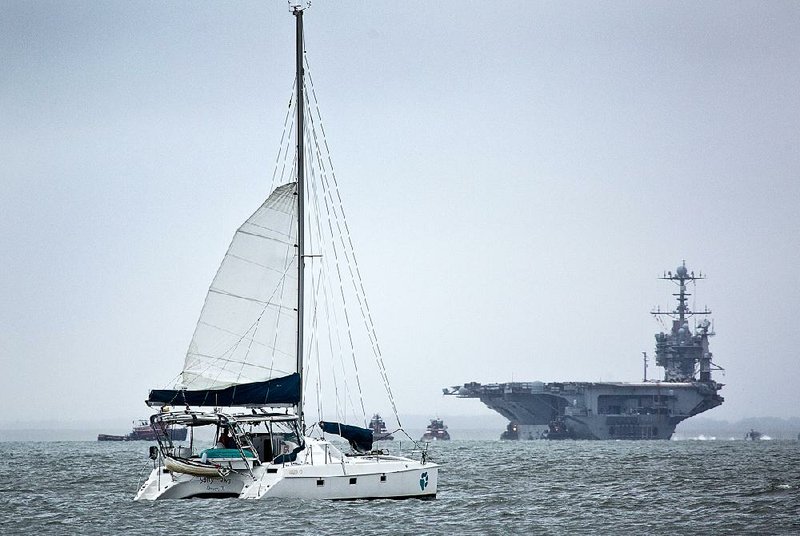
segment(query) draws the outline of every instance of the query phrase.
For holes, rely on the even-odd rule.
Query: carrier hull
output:
[[[678,422],[722,404],[723,398],[717,394],[719,384],[695,382],[675,383],[661,382],[625,383],[600,382],[596,383],[583,382],[551,383],[531,382],[480,385],[476,383],[465,384],[453,394],[461,398],[477,398],[515,424],[519,439],[622,439],[637,440],[670,439]]]

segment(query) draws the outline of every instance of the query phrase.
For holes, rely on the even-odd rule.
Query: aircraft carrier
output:
[[[723,370],[714,364],[709,349],[709,337],[714,335],[711,323],[705,317],[690,330],[688,319],[711,314],[709,310],[692,311],[688,304],[687,283],[705,279],[702,273],[696,275],[688,270],[684,262],[675,272],[666,272],[661,279],[677,284],[677,309],[670,311],[655,310],[650,313],[657,316],[666,315],[672,319],[671,332],[656,333],[656,364],[664,369],[664,380],[647,380],[647,358],[645,354],[645,379],[641,382],[521,382],[482,384],[474,382],[444,389],[444,394],[464,398],[476,398],[511,421],[502,439],[614,439],[637,440],[669,439],[681,421],[720,405],[725,400],[718,393],[724,385],[712,380],[712,370]]]

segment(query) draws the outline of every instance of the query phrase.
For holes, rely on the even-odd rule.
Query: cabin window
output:
[[[325,481],[323,480],[325,479],[317,479],[316,481],[316,485],[319,487],[324,486]]]
[[[357,478],[350,478],[349,481],[350,485],[355,485],[357,482]]]
[[[387,478],[385,474],[380,476],[380,482],[386,482],[387,480]]]

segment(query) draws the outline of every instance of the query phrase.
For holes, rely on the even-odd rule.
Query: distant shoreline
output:
[[[800,429],[800,417],[785,418],[765,417],[744,419],[732,422],[699,417],[694,417],[681,423],[673,436],[673,440],[699,439],[715,439],[720,440],[743,439],[745,434],[752,429],[756,430],[775,440],[797,440]],[[49,421],[24,423],[19,421],[0,423],[0,442],[13,442],[18,441],[41,442],[75,441],[79,442],[96,441],[98,434],[126,435],[131,429],[131,421],[114,421],[57,423]],[[508,421],[499,416],[442,416],[453,439],[474,440],[487,440],[498,439]],[[404,426],[413,439],[418,439],[422,435],[429,420],[428,416],[401,416]]]

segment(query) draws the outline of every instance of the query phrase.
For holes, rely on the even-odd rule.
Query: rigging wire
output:
[[[319,305],[319,290],[322,283],[322,278],[315,278],[315,273],[312,266],[310,275],[311,285],[314,290],[312,297],[312,320],[310,332],[309,350],[305,355],[310,357],[306,361],[303,376],[307,382],[310,377],[310,373],[312,361],[315,361],[317,366],[317,375],[315,383],[317,398],[317,407],[318,415],[322,415],[322,402],[320,380],[321,375],[319,369],[320,358],[319,351],[319,337],[316,336],[317,332]],[[314,246],[313,233],[309,233],[309,244],[312,251],[314,250]]]
[[[317,150],[316,153],[312,152],[317,158],[317,162],[320,166],[320,183],[323,193],[323,199],[327,216],[328,230],[332,238],[331,242],[337,278],[339,284],[340,294],[343,306],[342,311],[344,315],[346,330],[349,343],[355,376],[361,403],[362,413],[366,419],[366,411],[364,406],[363,393],[356,355],[349,310],[347,306],[347,299],[345,293],[339,258],[339,253],[334,236],[336,235],[333,230],[330,207],[328,202],[329,194],[325,189],[326,183],[325,177],[326,173],[318,145],[314,144]],[[316,140],[316,132],[312,119],[308,133]]]
[[[295,108],[295,93],[297,81],[297,77],[295,76],[293,83],[282,133],[271,181],[269,190],[270,194],[276,187],[276,177],[281,158],[281,153],[283,153],[283,164],[281,168],[281,173],[277,184],[283,184],[283,179],[285,175],[287,155],[288,155],[295,124],[295,114],[293,112]],[[294,164],[291,170],[294,171]],[[291,176],[295,176],[292,172]]]
[[[315,171],[313,164],[309,166],[311,190],[312,209],[309,216],[313,215],[317,226],[309,226],[309,232],[312,242],[314,237],[313,231],[317,232],[318,247],[323,251],[322,260],[318,269],[320,273],[313,297],[315,301],[316,312],[315,324],[312,330],[312,338],[315,335],[317,368],[318,374],[317,385],[320,386],[317,391],[318,401],[324,399],[321,387],[321,380],[322,374],[320,366],[319,339],[319,306],[320,300],[325,308],[325,322],[328,334],[328,345],[331,359],[335,353],[332,346],[333,338],[330,325],[331,309],[329,305],[330,300],[327,283],[329,279],[325,274],[325,261],[327,257],[324,253],[324,240],[322,236],[322,226],[319,222],[319,206],[316,188]],[[338,355],[342,364],[342,377],[344,381],[344,399],[341,405],[339,404],[340,396],[334,359],[330,360],[332,370],[331,376],[334,386],[335,413],[339,421],[346,421],[347,405],[348,400],[351,408],[355,412],[347,382],[348,375],[342,359],[341,343],[338,337],[338,328],[333,330],[337,337],[339,349]],[[321,419],[324,414],[318,402],[319,414]],[[316,266],[312,266],[312,278],[314,277]]]
[[[329,196],[343,249],[343,253],[355,292],[359,308],[370,342],[379,372],[398,424],[402,426],[388,378],[388,374],[383,359],[374,323],[368,303],[349,228],[345,215],[340,193],[319,107],[308,63],[307,57],[304,57],[306,62],[306,71],[318,121],[332,182],[333,188],[328,184],[326,171],[318,138],[316,132],[316,122],[313,114],[309,114],[309,121],[320,166],[322,170],[323,188],[326,193],[326,207]],[[345,235],[348,241],[345,245]],[[335,192],[336,200],[332,197]],[[339,267],[337,258],[337,272]],[[349,318],[347,318],[348,326],[349,330]]]
[[[344,362],[338,326],[338,316],[336,312],[336,306],[326,310],[328,318],[329,341],[332,345],[332,337],[330,337],[330,313],[332,312],[336,327],[333,331],[336,335],[343,375],[345,392],[345,398],[343,402],[344,413],[346,414],[348,400],[355,416],[354,405],[349,397],[350,391],[347,387],[347,380],[348,376]],[[312,165],[310,169],[312,181],[310,181],[316,228],[320,235],[320,243],[323,247],[325,242],[321,237],[324,227],[320,220],[321,210],[319,200],[319,189],[318,184],[322,186],[323,182],[317,180],[317,169]],[[355,348],[350,331],[349,320],[347,324],[350,344],[350,352],[353,358],[362,412],[365,420],[365,413],[363,394],[361,387],[355,355]],[[330,220],[329,212],[326,207],[328,226],[328,234],[333,253],[333,257],[338,263],[338,254]],[[321,268],[326,273],[331,270],[325,268],[329,265],[330,255],[323,255],[322,259]],[[347,320],[346,300],[343,292],[340,292],[342,299],[342,307]],[[326,308],[328,303],[334,303],[330,298],[326,287]],[[339,394],[337,389],[336,396],[338,417],[341,408],[338,406]],[[340,289],[343,289],[340,272],[338,278]],[[325,282],[329,281],[331,277],[322,277]],[[333,377],[336,378],[336,373],[333,369]],[[331,353],[333,358],[333,350],[331,346]],[[319,163],[319,157],[315,162]],[[323,190],[323,200],[325,198]],[[332,359],[332,367],[334,364]]]
[[[332,258],[325,257],[316,267],[312,265],[313,311],[311,339],[309,343],[309,355],[316,355],[318,410],[322,416],[323,402],[320,385],[321,379],[319,333],[322,310],[329,335],[329,349],[332,355],[338,355],[344,378],[346,396],[340,397],[335,372],[332,376],[336,392],[337,416],[341,411],[348,414],[348,406],[355,414],[355,406],[347,388],[347,375],[336,307],[328,281],[333,281],[333,277],[323,277],[334,272],[338,283],[341,306],[358,391],[361,414],[365,422],[367,416],[355,345],[353,329],[349,302],[355,298],[376,364],[398,424],[400,421],[366,295],[339,189],[312,79],[308,73],[309,86],[302,87],[307,100],[306,111],[309,119],[304,141],[312,156],[308,170],[311,177],[312,195],[319,232],[314,238],[322,248],[331,250]],[[285,293],[286,274],[298,257],[287,258],[284,272],[253,324],[239,336],[233,343],[198,373],[205,376],[214,366],[218,368],[215,379],[232,372],[241,380],[246,367],[255,367],[272,371],[275,361],[281,313],[275,316],[275,335],[272,346],[256,340],[258,332],[264,329],[262,317],[271,304],[276,294],[280,296]],[[271,180],[270,191],[283,182],[288,168],[294,178],[297,170],[297,154],[290,159],[291,136],[296,126],[296,97],[297,79],[295,77]],[[247,362],[255,349],[254,344],[271,349],[272,359],[268,367]],[[235,363],[227,358],[245,343],[245,362]],[[348,273],[353,296],[348,300],[344,278],[343,269]],[[338,352],[334,351],[331,331],[335,333]],[[311,365],[307,363],[303,373],[308,377]],[[315,110],[311,109],[309,96],[313,97]],[[208,358],[213,356],[196,354],[192,357]],[[327,226],[322,226],[323,205],[325,218]],[[231,365],[239,366],[238,373],[230,369]],[[324,239],[323,230],[327,227],[328,240]],[[208,324],[212,328],[225,331],[221,327]]]
[[[331,357],[333,359],[334,353],[332,345],[333,338],[331,335],[330,318],[329,295],[327,285],[327,278],[325,274],[325,263],[326,255],[323,254],[322,262],[319,267],[320,271],[320,279],[323,284],[323,302],[325,309],[325,316],[328,335],[328,344]],[[334,404],[337,420],[341,421],[343,416],[342,411],[342,406],[345,406],[346,413],[346,400],[340,407],[339,400],[339,391],[335,363],[331,358],[331,376],[334,387]],[[312,180],[312,196],[314,209],[316,210],[312,211],[317,222],[317,232],[320,233],[319,239],[320,247],[324,249],[324,241],[321,235],[322,226],[319,223],[318,198],[317,200],[315,181]],[[343,366],[344,391],[347,397],[349,393],[346,380],[347,376]],[[338,354],[341,362],[341,345],[339,340],[339,346],[340,350]],[[337,335],[338,341],[338,330],[333,330]],[[321,390],[317,396],[322,397]],[[321,411],[319,415],[321,419],[323,415]],[[321,369],[319,373],[321,378]]]

